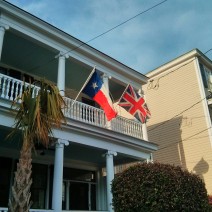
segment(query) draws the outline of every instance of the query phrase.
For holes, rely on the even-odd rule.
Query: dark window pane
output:
[[[6,158],[4,158],[0,157],[1,170],[0,173],[0,207],[7,207],[8,205],[9,194],[10,182],[11,174],[12,163],[12,159]]]
[[[35,164],[33,164],[32,167],[32,179],[33,181],[31,189],[32,200],[33,202],[32,208],[40,209],[44,209],[45,207],[45,200],[47,181],[47,165]]]
[[[202,77],[204,86],[206,88],[208,88],[208,85],[206,75],[203,64],[199,63],[201,64],[199,64]]]

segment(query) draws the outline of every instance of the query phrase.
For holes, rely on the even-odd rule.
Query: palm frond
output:
[[[21,102],[18,106],[18,111],[15,118],[15,122],[14,129],[12,133],[13,135],[18,130],[22,130],[24,137],[27,137],[34,142],[37,141],[41,142],[43,145],[48,146],[49,140],[49,135],[53,136],[52,135],[52,127],[61,127],[61,123],[65,123],[66,120],[63,114],[62,109],[65,105],[65,103],[58,89],[54,84],[50,82],[45,80],[40,80],[40,88],[37,96],[35,97],[32,96],[34,86],[30,85],[23,92],[21,96]]]

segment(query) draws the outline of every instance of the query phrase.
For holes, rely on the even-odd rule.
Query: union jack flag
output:
[[[132,115],[138,120],[143,123],[146,123],[147,118],[150,118],[151,114],[147,106],[143,97],[142,97],[137,93],[136,93],[131,85],[128,85],[121,97],[119,101],[118,105],[122,107],[128,112]]]

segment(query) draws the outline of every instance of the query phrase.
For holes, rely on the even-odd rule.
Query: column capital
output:
[[[138,90],[138,94],[142,97],[144,97],[144,92],[141,88]]]
[[[5,30],[3,31],[8,30],[9,30],[10,26],[9,28],[9,25],[7,25],[0,23],[0,30]]]
[[[58,139],[56,143],[57,144],[62,144],[66,146],[70,145],[68,144],[70,143],[66,140],[62,139]]]
[[[66,59],[70,57],[69,56],[68,54],[63,52],[59,52],[55,57],[56,58],[62,58]]]
[[[1,23],[0,21],[0,59],[1,61],[2,50],[3,46],[4,36],[6,30],[9,29],[9,26],[4,24],[5,23]]]
[[[117,156],[117,152],[110,150],[108,150],[105,154],[105,156]]]
[[[103,73],[102,77],[104,78],[102,79],[106,78],[104,79],[111,79],[112,77],[106,73]]]

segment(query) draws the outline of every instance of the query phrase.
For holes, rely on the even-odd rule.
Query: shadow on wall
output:
[[[181,166],[182,168],[186,168],[186,163],[184,150],[183,143],[179,141],[183,140],[182,139],[181,136],[181,132],[182,116],[173,119],[169,121],[161,122],[157,124],[150,126],[149,127],[147,122],[148,129],[148,133],[149,141],[157,143],[159,145],[159,149],[153,154],[153,158],[155,162],[156,161],[163,163],[167,163]]]
[[[200,161],[194,166],[193,170],[195,173],[196,174],[204,181],[204,177],[203,175],[207,173],[209,169],[209,163],[208,165],[207,161],[205,161],[203,157],[202,157]]]

